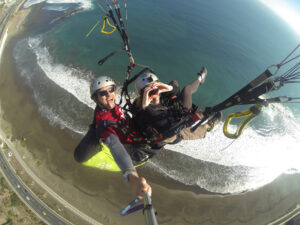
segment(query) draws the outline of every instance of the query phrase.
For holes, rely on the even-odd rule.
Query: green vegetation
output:
[[[7,144],[5,143],[4,142],[3,149],[4,150],[8,150],[9,149]]]
[[[12,198],[10,198],[11,202],[11,206],[15,207],[20,205],[20,201],[18,197],[15,193],[12,193],[10,197]]]
[[[7,189],[8,188],[5,181],[4,177],[1,177],[0,179],[1,191],[2,193],[3,189]]]
[[[23,141],[22,140],[21,145],[24,149],[26,147],[26,143],[27,142]]]
[[[8,212],[8,217],[11,218],[14,216],[12,211],[10,209]]]
[[[8,225],[12,225],[13,223],[12,219],[10,217],[6,217],[8,218],[5,220],[7,220],[5,224]]]
[[[24,204],[13,191],[13,190],[10,189],[5,180],[0,173],[0,180],[1,188],[0,193],[2,201],[0,201],[1,215],[2,218],[6,218],[6,222],[2,224],[5,225],[21,225],[29,224],[40,225],[44,225],[46,224],[41,221],[32,213],[30,209],[25,206]]]
[[[38,160],[38,158],[35,153],[32,153],[32,156],[34,160]]]

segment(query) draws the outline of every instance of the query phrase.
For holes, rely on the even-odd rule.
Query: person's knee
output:
[[[189,89],[186,87],[184,87],[181,92],[180,94],[180,98],[182,102],[185,102],[190,101],[191,97],[191,95]]]
[[[88,160],[101,151],[99,144],[95,143],[90,143],[92,144],[84,145],[79,145],[75,148],[74,153],[74,158],[77,162],[81,163],[86,161]]]
[[[183,97],[188,96],[190,95],[191,97],[190,90],[186,87],[185,86],[182,90],[182,93]]]
[[[95,136],[94,131],[90,129],[82,139],[74,151],[74,158],[77,162],[81,163],[85,161],[92,155],[96,152],[98,151],[96,150],[99,144],[99,143]]]
[[[82,152],[82,148],[81,150],[80,145],[79,145],[75,148],[74,153],[73,155],[75,160],[76,161],[79,163],[81,163],[85,160],[84,159]]]

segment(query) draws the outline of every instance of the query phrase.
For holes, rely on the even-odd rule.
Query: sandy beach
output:
[[[122,225],[143,224],[144,220],[142,213],[138,213],[122,218],[119,214],[120,209],[134,198],[125,182],[120,174],[114,174],[84,167],[73,160],[73,150],[79,141],[81,136],[51,125],[46,118],[41,117],[28,89],[22,82],[15,67],[12,52],[16,40],[20,38],[28,25],[26,18],[30,13],[29,9],[22,9],[13,15],[7,26],[8,30],[0,64],[0,107],[1,111],[0,128],[15,145],[20,155],[33,172],[46,184],[60,196],[77,208],[94,219],[105,225],[118,224]],[[184,189],[182,185],[170,184],[163,184],[160,179],[156,179],[147,172],[141,170],[141,174],[148,176],[153,189],[153,203],[158,212],[158,224],[186,225],[190,224],[203,225],[219,225],[224,224],[237,225],[241,224],[254,225],[267,224],[294,209],[300,202],[300,174],[284,174],[269,184],[256,190],[234,195],[222,195],[204,194],[201,190],[193,191],[191,187]],[[32,184],[32,188],[46,201],[75,224],[86,224],[74,215],[64,206],[49,198],[37,184]],[[30,178],[24,173],[23,177],[27,183],[31,183]]]

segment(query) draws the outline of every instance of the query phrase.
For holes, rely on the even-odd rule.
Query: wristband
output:
[[[136,170],[134,169],[127,169],[123,174],[123,176],[127,183],[128,181],[129,183],[129,175],[134,172],[136,172]]]

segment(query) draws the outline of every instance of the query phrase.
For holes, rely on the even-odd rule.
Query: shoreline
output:
[[[51,193],[49,190],[45,192],[47,186],[42,182],[34,183],[38,180],[33,178],[33,176],[37,176],[29,170],[32,169],[36,172],[35,170],[39,168],[33,169],[35,163],[38,168],[40,163],[35,155],[31,154],[28,148],[26,148],[25,137],[22,139],[15,139],[13,136],[13,126],[2,117],[5,113],[2,107],[1,95],[0,100],[0,139],[1,145],[5,144],[10,146],[9,150],[15,153],[13,157],[9,159],[11,164],[16,172],[19,173],[19,177],[40,197],[40,199],[52,208],[56,207],[54,210],[59,214],[64,216],[66,218],[71,218],[70,221],[79,221],[83,219],[76,217],[81,214],[81,212],[75,213],[71,213],[67,211],[73,206],[67,204],[63,201],[57,201],[58,197],[54,198],[55,196],[55,192],[49,195],[47,193]],[[5,25],[1,24],[3,25],[4,36],[2,32],[0,42],[1,40],[0,51],[0,64],[1,66],[0,71],[3,71],[2,66],[3,62],[7,56],[6,52],[9,51],[10,46],[13,41],[19,37],[25,32],[24,25],[26,24],[26,20],[30,14],[33,9],[30,8],[19,10],[26,0],[22,0],[14,9]],[[19,155],[19,160],[15,159],[15,156],[19,154],[19,151],[23,155],[22,158]],[[26,170],[25,166],[23,159],[26,159],[26,163],[30,168]],[[90,220],[92,224],[98,224],[96,221]],[[26,172],[23,171],[24,167]],[[40,186],[41,183],[44,186]],[[42,219],[38,216],[36,217]]]
[[[98,194],[99,190],[86,189],[73,183],[68,177],[57,172],[55,167],[48,164],[52,157],[49,153],[51,148],[57,148],[61,149],[62,155],[57,158],[67,158],[69,162],[76,166],[81,170],[85,170],[87,168],[80,168],[81,166],[73,160],[74,138],[67,134],[68,133],[56,127],[52,127],[46,119],[41,117],[33,103],[27,89],[20,82],[16,77],[18,72],[14,68],[12,53],[13,44],[26,30],[18,32],[11,32],[7,37],[0,68],[1,74],[5,75],[0,77],[0,94],[0,102],[1,116],[0,125],[7,138],[17,145],[17,149],[21,156],[32,171],[55,192],[62,196],[75,207],[79,207],[81,211],[90,214],[99,221],[109,221],[114,217],[116,210],[115,203],[109,199],[105,200],[105,204],[99,205],[99,201],[93,197]],[[143,221],[144,217],[140,216],[132,219],[128,224],[134,223],[139,224]],[[23,171],[22,177],[26,180],[25,183],[32,183],[29,178]],[[20,113],[17,108],[21,102],[24,113]],[[15,16],[14,19],[19,18],[21,22],[26,17]],[[64,211],[69,210],[63,204],[60,208]],[[87,201],[90,207],[83,206],[82,203]],[[15,98],[10,99],[11,93],[15,93]],[[47,150],[39,155],[40,149]],[[75,171],[68,171],[67,174],[71,175]],[[120,203],[117,209],[121,208],[124,205]],[[32,188],[37,185],[28,185]],[[100,215],[98,210],[103,211]],[[76,139],[80,140],[78,134]],[[64,149],[72,150],[66,152]],[[13,22],[8,25],[12,26]],[[118,222],[113,219],[114,223]],[[100,206],[95,208],[95,205]],[[16,20],[10,21],[15,22]]]
[[[2,108],[2,100],[0,96],[0,141],[2,145],[10,146],[9,151],[13,151],[13,157],[8,159],[11,165],[24,183],[28,185],[33,192],[38,195],[41,200],[53,209],[54,207],[58,205],[57,197],[53,198],[53,194],[48,195],[49,191],[45,193],[45,187],[40,186],[40,182],[35,184],[36,180],[37,179],[33,179],[34,172],[30,174],[30,169],[24,171],[25,165],[23,160],[25,158],[29,166],[28,159],[36,162],[31,162],[31,166],[35,163],[39,163],[33,155],[26,150],[25,145],[25,138],[18,140],[14,140],[13,135],[11,124],[4,120],[3,116],[5,113]],[[9,20],[2,22],[6,24],[1,24],[3,27],[3,32],[0,38],[1,43],[0,48],[0,64],[1,66],[0,71],[3,71],[2,67],[4,59],[7,55],[6,52],[12,42],[23,34],[27,30],[24,28],[26,21],[32,10],[31,8],[19,10],[26,0],[22,0],[13,10],[13,11],[10,15],[6,17]],[[62,204],[53,210],[71,221],[80,221],[81,219],[66,210],[65,212],[61,212],[67,204]],[[16,159],[15,160],[15,156],[19,154],[18,152],[23,153],[23,159]],[[37,218],[42,219],[39,215],[36,215]],[[10,76],[7,73],[6,76]]]
[[[118,175],[106,174],[99,175],[99,171],[83,167],[74,161],[72,149],[78,138],[72,138],[64,131],[56,127],[52,127],[46,119],[39,116],[38,111],[32,102],[26,88],[19,83],[14,83],[17,79],[11,53],[13,40],[16,36],[23,34],[24,30],[19,33],[10,33],[3,53],[7,53],[3,59],[6,67],[2,69],[2,60],[0,71],[6,71],[6,78],[0,76],[0,87],[5,90],[0,90],[0,96],[6,96],[0,101],[1,109],[1,116],[0,125],[7,137],[17,144],[19,153],[26,159],[26,163],[34,172],[39,177],[56,192],[62,194],[71,202],[95,217],[104,224],[143,224],[143,216],[135,213],[135,217],[115,218],[119,211],[133,196],[128,196],[129,186],[120,192],[113,186],[124,185],[124,181]],[[300,186],[300,175],[294,175],[295,179],[291,185],[294,189],[290,190],[289,184],[282,184],[287,176],[281,176],[269,184],[256,190],[234,195],[206,195],[183,190],[169,189],[164,185],[153,184],[154,192],[153,202],[159,213],[158,221],[166,224],[222,224],[237,224],[241,221],[246,224],[256,224],[267,223],[271,217],[275,219],[275,213],[279,218],[290,206],[285,201],[293,201],[293,195],[298,196],[300,191],[294,187]],[[60,155],[51,156],[51,149],[56,148],[61,150]],[[93,179],[81,176],[88,173],[94,174],[98,178]],[[51,160],[57,156],[58,165],[51,165]],[[21,106],[24,111],[24,116],[16,109]],[[74,170],[68,169],[63,163],[73,166]],[[58,166],[65,169],[64,173],[59,173]],[[111,177],[111,183],[101,183]],[[267,194],[269,202],[262,201]],[[7,100],[12,94],[16,92],[13,99]],[[85,184],[80,183],[78,179],[83,179]],[[283,203],[282,209],[276,204]],[[193,218],[194,214],[199,215],[199,218]],[[40,154],[41,149],[46,150]],[[96,183],[90,187],[90,183]],[[260,200],[260,204],[254,202]],[[2,101],[4,106],[2,111]],[[170,210],[170,205],[174,207]],[[66,160],[59,159],[66,158]]]

